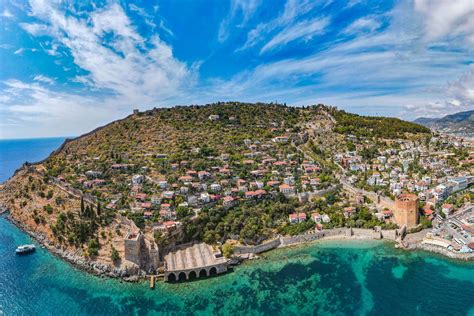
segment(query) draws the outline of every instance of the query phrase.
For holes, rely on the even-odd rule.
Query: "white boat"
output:
[[[32,252],[34,252],[36,248],[35,245],[31,244],[26,244],[28,245],[22,245],[17,247],[15,252],[17,253],[15,254],[24,254]]]

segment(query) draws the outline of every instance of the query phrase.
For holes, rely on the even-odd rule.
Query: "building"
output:
[[[145,179],[143,175],[142,175],[137,174],[132,177],[132,184],[134,185],[138,185],[143,183]]]
[[[442,211],[446,216],[450,216],[453,212],[454,208],[453,209],[453,205],[449,204],[443,204],[442,207]]]
[[[320,214],[316,212],[311,214],[311,218],[314,222],[318,223],[321,222],[322,218]]]
[[[283,184],[279,186],[279,189],[281,193],[286,194],[294,194],[295,192],[295,191],[294,187],[291,186],[287,184]]]
[[[331,221],[329,216],[326,214],[322,214],[321,217],[322,222],[325,223],[329,223]]]
[[[210,188],[212,192],[217,192],[221,190],[222,189],[221,185],[217,183],[214,183],[210,185]]]
[[[306,220],[306,213],[293,213],[289,215],[289,220],[291,224],[301,223],[302,222]]]
[[[393,212],[395,223],[399,225],[400,227],[405,226],[409,228],[416,226],[418,223],[419,216],[418,213],[418,196],[414,194],[402,194],[396,197],[394,208]]]
[[[125,259],[138,265],[140,265],[140,257],[142,250],[144,246],[144,239],[143,234],[135,232],[129,232],[126,236],[124,241],[124,245]]]

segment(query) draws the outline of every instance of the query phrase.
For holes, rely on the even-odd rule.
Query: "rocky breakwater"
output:
[[[466,261],[470,261],[470,262],[474,261],[474,254],[473,252],[469,253],[462,253],[453,251],[446,248],[437,246],[435,245],[419,242],[417,243],[412,243],[406,246],[405,249],[412,250],[422,250],[427,251],[445,256],[452,259]]]

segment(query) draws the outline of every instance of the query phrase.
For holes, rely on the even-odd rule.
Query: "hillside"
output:
[[[150,242],[155,242],[161,247],[192,240],[202,240],[213,245],[231,238],[246,243],[256,243],[278,233],[295,233],[306,230],[309,223],[288,227],[287,216],[297,208],[308,212],[313,206],[288,197],[297,192],[313,192],[330,188],[336,180],[331,159],[333,153],[348,148],[347,134],[363,137],[371,145],[370,139],[417,138],[428,135],[429,130],[419,125],[390,118],[357,116],[324,105],[298,108],[275,104],[250,104],[229,102],[202,106],[183,106],[138,112],[72,140],[68,140],[48,158],[39,163],[24,167],[5,183],[0,191],[0,203],[9,210],[12,218],[25,225],[28,230],[43,234],[51,244],[101,262],[119,265],[124,255],[123,239],[129,231],[139,229],[144,232]],[[374,219],[372,225],[381,224]]]
[[[447,115],[441,118],[418,118],[413,122],[420,124],[438,131],[441,131],[447,133],[464,135],[469,136],[474,136],[474,110],[470,111],[460,112],[450,115]]]

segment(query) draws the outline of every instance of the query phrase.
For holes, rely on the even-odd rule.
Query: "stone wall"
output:
[[[284,237],[280,237],[281,246],[287,246],[292,245],[309,242],[320,239],[324,237],[343,236],[347,236],[349,230],[345,228],[341,228],[339,229],[332,229],[314,232],[293,236]]]
[[[253,246],[235,246],[234,249],[234,254],[238,255],[243,254],[251,254],[249,253],[256,254],[261,253],[278,247],[280,244],[280,238],[278,238],[273,240],[259,245]]]
[[[382,234],[382,238],[385,239],[391,240],[395,240],[399,237],[399,233],[398,230],[385,230],[381,231]]]

